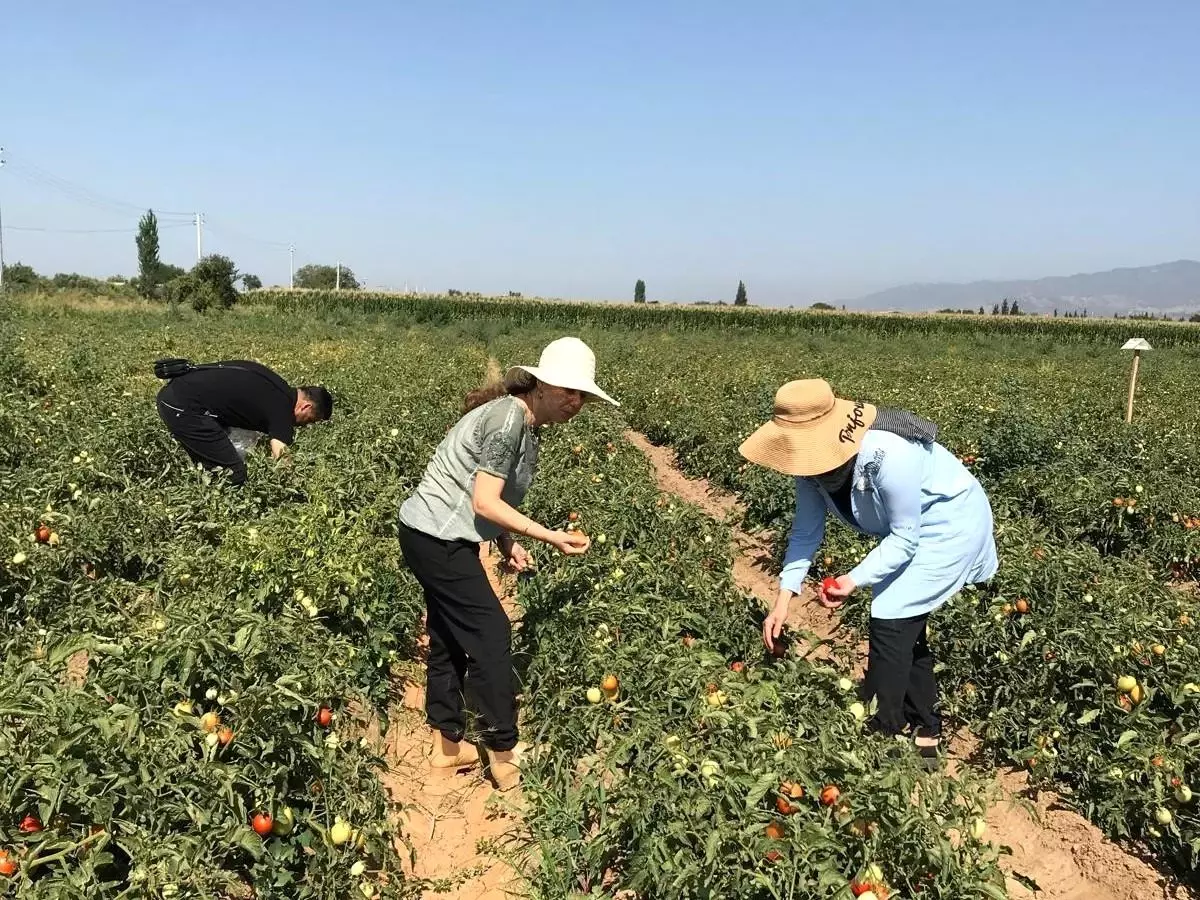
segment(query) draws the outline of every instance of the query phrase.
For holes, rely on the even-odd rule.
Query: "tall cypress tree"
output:
[[[141,295],[148,298],[153,296],[159,279],[160,260],[159,255],[160,247],[157,218],[151,209],[139,220],[138,231],[135,239],[137,248],[139,271],[138,290]]]

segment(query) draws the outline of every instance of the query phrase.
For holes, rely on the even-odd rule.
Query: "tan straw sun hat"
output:
[[[752,462],[788,475],[811,476],[832,471],[856,455],[866,432],[876,419],[877,411],[873,405],[836,398],[829,384],[820,378],[787,382],[775,394],[773,419],[754,432],[739,448],[741,455]]]
[[[616,406],[621,405],[595,384],[596,361],[594,353],[586,343],[575,337],[563,337],[553,341],[543,349],[537,366],[516,365],[509,370],[518,369],[529,373],[543,383],[558,387],[577,390],[593,398],[598,398]]]

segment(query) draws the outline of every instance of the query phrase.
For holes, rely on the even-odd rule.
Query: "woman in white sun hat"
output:
[[[883,539],[851,572],[821,584],[817,599],[828,608],[837,608],[858,588],[872,587],[868,666],[863,687],[864,699],[879,701],[871,726],[887,734],[910,733],[927,764],[934,765],[940,733],[933,659],[927,640],[927,618],[967,584],[988,581],[998,569],[992,512],[984,489],[959,460],[936,441],[937,425],[910,413],[837,398],[825,380],[812,379],[787,382],[776,393],[773,417],[738,448],[745,459],[795,478],[795,516],[785,555],[778,601],[763,625],[763,641],[770,649],[787,617],[789,602],[799,592],[824,535],[826,516],[831,513],[852,529]]]
[[[449,773],[474,766],[480,758],[476,748],[465,741],[464,689],[469,685],[490,759],[489,770],[498,788],[505,791],[519,783],[517,723],[509,622],[478,558],[481,542],[496,541],[510,569],[520,572],[529,566],[528,552],[513,538],[518,535],[549,544],[568,556],[585,553],[590,542],[583,534],[547,529],[518,510],[536,473],[539,428],[571,420],[591,398],[619,405],[595,384],[595,356],[588,346],[576,337],[563,337],[544,347],[538,366],[516,366],[466,396],[465,413],[440,442],[416,490],[401,506],[399,530],[403,558],[423,588],[427,605],[427,629],[430,641],[427,668],[426,720],[434,730],[431,766],[435,772]]]

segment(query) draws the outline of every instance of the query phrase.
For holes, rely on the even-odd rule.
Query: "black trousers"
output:
[[[205,410],[193,401],[178,399],[169,382],[157,395],[157,408],[160,416],[174,438],[181,444],[192,460],[209,468],[225,468],[231,470],[231,482],[239,485],[245,482],[247,475],[246,464],[237,452],[226,430]]]
[[[878,699],[878,710],[869,724],[876,730],[889,734],[900,734],[908,728],[916,735],[924,737],[939,737],[941,724],[937,709],[937,689],[933,671],[933,658],[927,640],[927,614],[906,619],[887,619],[871,618],[869,629],[869,647],[868,664],[863,687],[864,700]]]
[[[479,556],[479,544],[468,541],[444,541],[399,524],[399,537],[404,560],[424,590],[427,608],[427,629],[429,637],[426,694],[427,722],[451,740],[461,740],[466,733],[465,700],[469,690],[471,705],[478,714],[482,742],[493,751],[511,750],[517,743],[516,680],[512,662],[510,622],[487,578]]]

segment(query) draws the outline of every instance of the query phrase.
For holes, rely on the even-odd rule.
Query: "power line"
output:
[[[4,225],[4,231],[13,231],[58,234],[136,234],[138,229],[129,227],[104,229],[65,229],[48,227]],[[190,228],[192,223],[172,223],[158,226],[161,231],[174,228]]]
[[[103,210],[140,214],[153,207],[149,205],[136,204],[110,197],[56,175],[30,163],[18,159],[8,161],[13,174],[25,181],[55,190],[82,204]],[[192,218],[195,213],[155,209],[155,215],[159,217],[181,217]]]
[[[219,236],[226,235],[238,240],[280,250],[287,250],[292,246],[287,242],[275,241],[254,237],[234,229],[222,223],[219,228],[213,229],[210,221],[206,216],[205,224],[209,231]]]
[[[204,213],[164,210],[115,198],[59,176],[27,161],[9,159],[0,163],[8,162],[10,171],[20,179],[34,185],[56,191],[78,203],[100,210],[128,215],[143,215],[146,210],[153,210],[161,230],[187,227],[196,229],[198,260],[203,254],[203,234],[205,226],[212,228]],[[235,240],[278,251],[289,251],[293,260],[290,266],[294,270],[294,246],[290,243],[259,238],[223,224],[216,231],[217,236],[226,235]],[[5,226],[10,231],[53,234],[136,234],[136,228],[78,229],[33,226]],[[0,231],[0,254],[2,251],[2,231]]]

